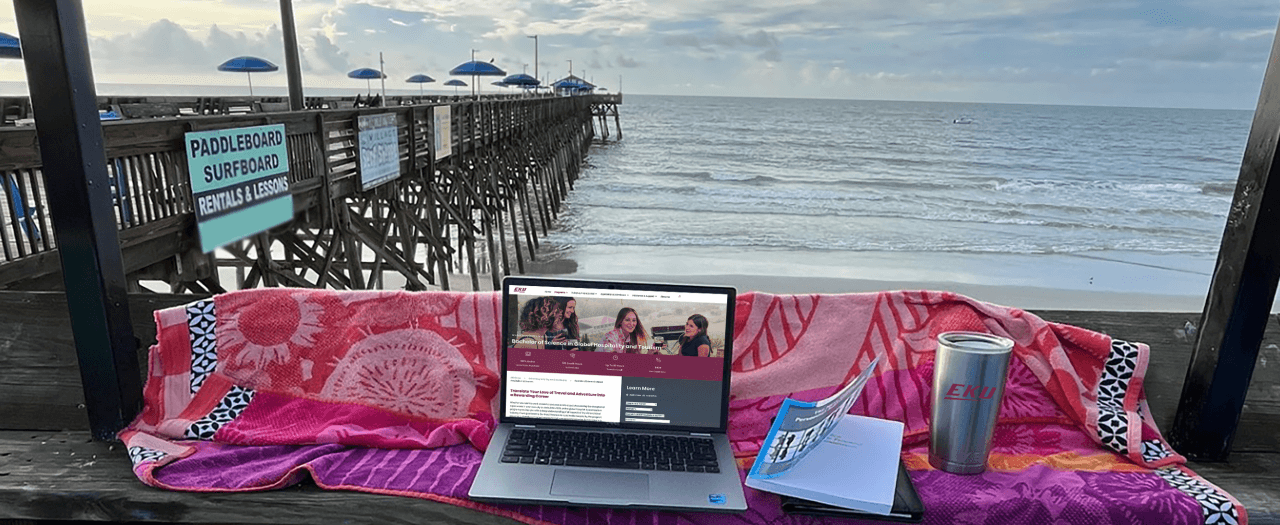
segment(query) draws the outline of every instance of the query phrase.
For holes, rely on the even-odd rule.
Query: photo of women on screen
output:
[[[614,329],[605,335],[597,350],[602,352],[642,353],[649,353],[648,337],[635,309],[628,307],[623,307],[618,313],[614,325]]]
[[[551,297],[539,297],[528,300],[521,308],[519,315],[519,327],[520,331],[516,336],[512,347],[530,349],[561,348],[566,342],[564,324],[563,310],[559,302]]]
[[[524,294],[508,305],[511,348],[569,350],[583,352],[607,352],[655,355],[721,358],[725,356],[728,324],[726,308],[720,305],[662,299],[583,296],[558,293],[544,295]]]
[[[681,355],[692,357],[709,357],[711,350],[711,343],[707,331],[709,323],[706,317],[700,314],[693,314],[687,319],[683,334],[678,340]]]
[[[563,297],[546,298],[555,302],[560,314],[554,316],[548,329],[544,336],[546,340],[546,348],[565,349],[579,349],[580,343],[584,343],[581,335],[576,308],[577,302],[573,297]]]

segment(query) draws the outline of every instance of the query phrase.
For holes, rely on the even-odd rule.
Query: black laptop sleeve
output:
[[[905,523],[919,523],[923,519],[924,507],[904,465],[900,460],[894,501],[890,515],[874,514],[786,496],[782,496],[782,510],[788,514],[841,517]]]

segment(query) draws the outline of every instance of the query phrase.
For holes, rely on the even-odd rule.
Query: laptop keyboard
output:
[[[704,473],[720,473],[712,439],[698,437],[588,432],[532,429],[514,429],[504,446],[501,462],[505,463],[665,471]]]

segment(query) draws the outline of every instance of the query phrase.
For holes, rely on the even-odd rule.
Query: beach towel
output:
[[[1161,524],[1246,523],[1245,510],[1235,499],[1185,466],[1185,459],[1170,448],[1151,419],[1141,388],[1151,353],[1146,345],[1044,320],[1019,309],[989,304],[951,293],[921,291],[826,295],[779,295],[747,292],[739,296],[735,322],[730,434],[742,473],[749,467],[784,396],[816,400],[832,393],[879,355],[880,364],[851,412],[905,422],[903,457],[926,507],[925,523],[1157,523]],[[309,476],[319,487],[408,496],[460,505],[530,523],[821,523],[824,519],[785,516],[775,495],[746,488],[750,509],[741,515],[477,503],[465,497],[493,429],[499,385],[500,299],[497,293],[405,292],[353,292],[276,288],[239,291],[156,312],[158,342],[150,349],[144,411],[121,435],[142,483],[171,490],[217,492],[268,490],[296,484]],[[1015,349],[987,473],[963,476],[933,470],[927,463],[928,420],[935,339],[939,333],[957,330],[988,332],[1015,340]]]

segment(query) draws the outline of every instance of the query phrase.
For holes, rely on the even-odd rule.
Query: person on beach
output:
[[[687,319],[684,329],[684,333],[679,339],[681,356],[689,356],[706,357],[710,356],[710,340],[707,334],[708,320],[702,314],[693,314]]]
[[[513,347],[527,349],[541,349],[552,348],[554,343],[563,343],[563,314],[558,302],[553,297],[540,297],[528,300],[522,308],[519,319],[521,333],[516,337]]]
[[[604,336],[599,346],[599,351],[605,352],[640,353],[649,353],[648,340],[645,330],[635,310],[629,307],[620,308],[615,321],[615,328]]]

